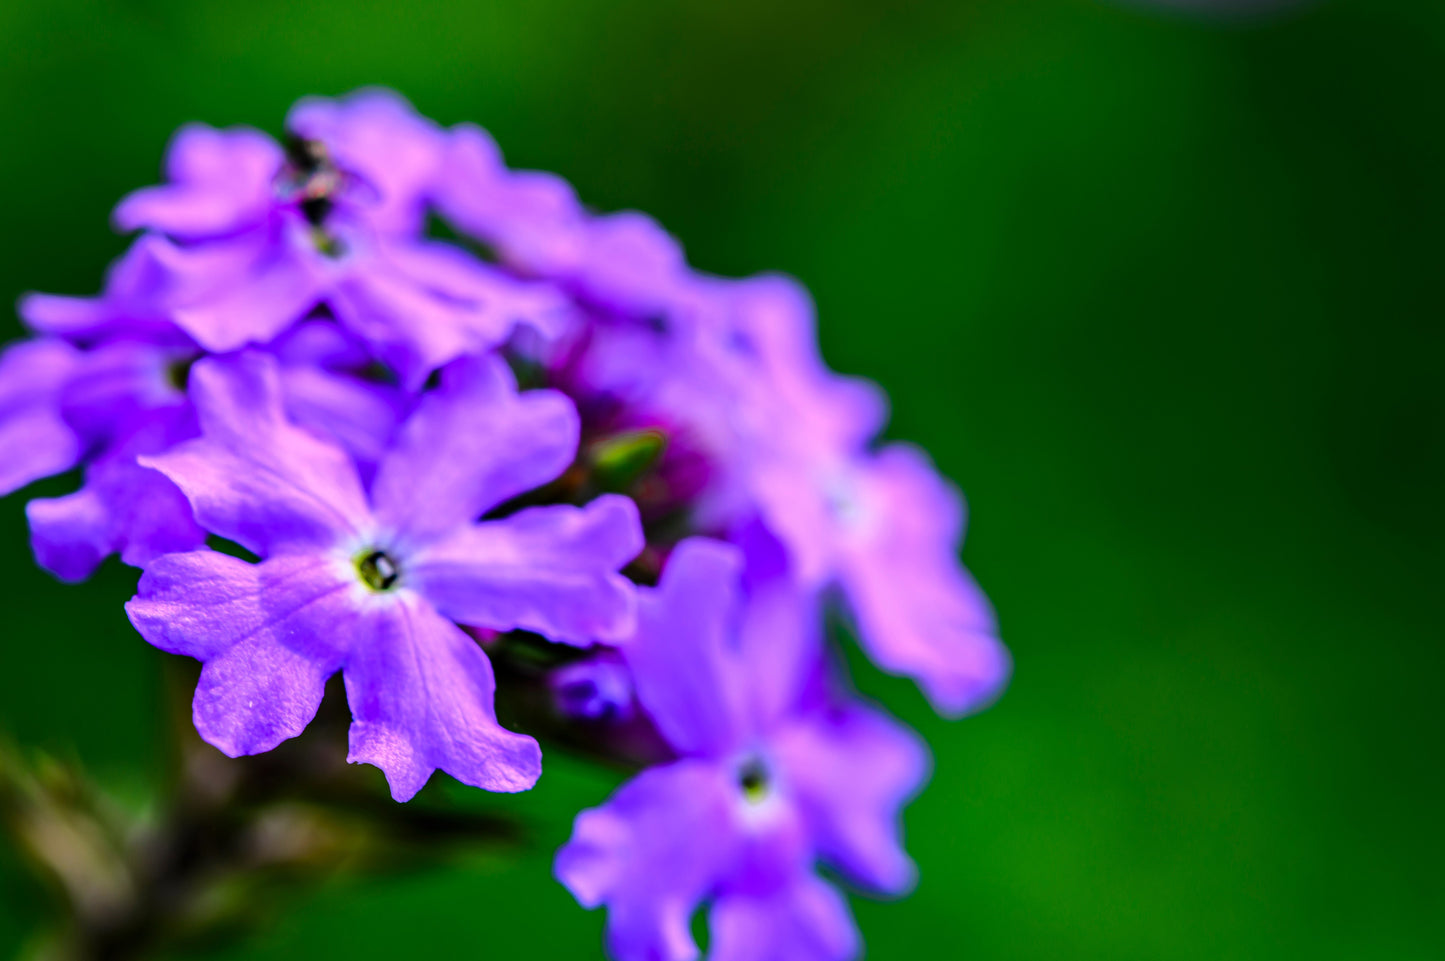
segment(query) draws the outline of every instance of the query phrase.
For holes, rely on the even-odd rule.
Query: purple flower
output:
[[[635,508],[623,497],[601,497],[584,507],[534,507],[497,520],[476,521],[485,512],[557,476],[573,460],[579,428],[570,400],[546,390],[518,394],[504,365],[484,358],[448,367],[439,389],[423,398],[380,463],[368,493],[351,458],[337,446],[285,420],[278,364],[262,353],[200,361],[190,378],[203,436],[141,463],[159,469],[186,493],[202,526],[259,556],[255,564],[209,550],[169,555],[149,564],[127,612],[142,635],[158,648],[204,661],[193,714],[202,737],[231,756],[265,751],[300,733],[316,712],[327,677],[341,670],[353,716],[350,759],[382,767],[397,800],[410,799],[438,767],[467,784],[494,790],[526,790],[540,773],[536,742],[501,729],[493,712],[494,679],[487,657],[457,623],[498,630],[524,628],[570,644],[616,639],[633,628],[634,592],[616,571],[643,546]]]
[[[569,302],[550,286],[521,281],[476,259],[459,247],[419,237],[425,206],[445,153],[446,135],[394,94],[365,90],[344,101],[305,100],[298,104],[288,122],[291,134],[284,147],[257,131],[243,128],[222,131],[198,125],[181,130],[166,158],[169,183],[135,192],[117,207],[116,222],[122,229],[150,228],[181,242],[154,246],[165,276],[167,314],[206,350],[221,352],[273,340],[294,323],[322,306],[364,341],[411,386],[418,386],[429,372],[464,354],[483,352],[503,342],[520,323],[554,336],[570,320]]]
[[[916,678],[939,711],[955,716],[980,708],[996,697],[1008,680],[1012,661],[999,639],[991,606],[957,559],[965,522],[961,498],[934,470],[925,454],[907,445],[892,444],[875,453],[866,446],[887,415],[884,399],[872,384],[832,374],[817,353],[811,301],[800,287],[784,278],[765,277],[730,285],[721,310],[702,329],[702,352],[736,384],[737,434],[731,443],[746,496],[787,549],[796,576],[805,587],[839,586],[857,624],[860,640],[872,659],[886,670]]]
[[[872,710],[808,694],[819,654],[812,614],[787,585],[755,586],[744,607],[739,605],[738,583],[742,560],[735,547],[695,538],[677,546],[657,591],[641,591],[637,634],[621,648],[634,675],[637,697],[681,759],[645,772],[619,790],[603,807],[582,813],[555,866],[559,878],[585,906],[608,905],[608,944],[620,961],[681,961],[697,956],[689,922],[698,905],[709,900],[714,961],[840,961],[857,953],[859,943],[843,897],[812,873],[817,859],[830,863],[856,882],[879,891],[900,893],[913,883],[914,867],[900,846],[898,812],[927,776],[927,753],[912,735]]]
[[[0,354],[0,452],[0,495],[7,494],[34,481],[74,466],[82,452],[82,444],[60,414],[59,396],[79,363],[78,351],[58,339],[45,339],[14,345]]]
[[[567,357],[564,378],[578,393],[615,397],[686,434],[709,456],[709,483],[692,507],[696,527],[736,540],[759,516],[786,548],[792,576],[808,591],[838,586],[856,621],[861,642],[874,661],[886,670],[916,678],[940,712],[956,716],[985,706],[1005,685],[1012,669],[1009,655],[999,640],[992,608],[957,559],[964,524],[961,498],[918,450],[899,444],[874,453],[868,445],[886,419],[886,401],[873,384],[833,374],[818,353],[811,302],[803,288],[785,277],[765,276],[738,282],[696,277],[676,301],[671,323],[662,328],[613,318],[593,320],[578,358]]]

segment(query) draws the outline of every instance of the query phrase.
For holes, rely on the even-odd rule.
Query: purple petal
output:
[[[274,201],[273,181],[284,160],[279,145],[258,130],[242,127],[220,130],[196,123],[180,129],[171,143],[165,163],[169,184],[141,189],[123,199],[114,212],[114,222],[123,232],[146,226],[189,240],[228,234],[262,220]]]
[[[840,579],[858,623],[860,639],[873,660],[885,670],[914,677],[942,713],[955,716],[983,707],[1000,693],[1011,672],[1011,659],[998,637],[992,608],[957,559],[956,550],[962,524],[962,507],[957,493],[934,472],[926,457],[910,447],[895,445],[884,450],[869,467],[863,479],[857,517],[843,525],[848,532],[840,554]]]
[[[198,363],[191,374],[190,389],[204,436],[141,463],[164,472],[187,494],[203,527],[264,557],[282,551],[329,547],[369,526],[370,513],[354,464],[342,450],[285,421],[278,365],[268,354],[248,353],[225,358],[209,358]]]
[[[657,590],[639,590],[637,634],[622,647],[624,656],[633,671],[638,699],[669,743],[681,753],[720,756],[736,747],[750,733],[746,708],[747,685],[733,635],[737,625],[741,558],[735,548],[717,541],[694,537],[679,544],[670,556]]]
[[[176,295],[178,306],[171,312],[176,324],[206,349],[216,352],[232,351],[247,345],[268,343],[308,313],[322,297],[328,286],[327,265],[320,262],[321,254],[305,249],[305,242],[288,236],[294,225],[281,223],[261,226],[235,238],[177,250],[168,257],[166,266],[172,273],[171,282],[189,293]]]
[[[188,407],[190,403],[183,390],[176,385],[174,372],[195,359],[194,351],[129,340],[106,343],[84,353],[75,375],[66,386],[60,402],[67,422],[90,443],[110,443],[128,433],[143,421],[162,413]]]
[[[711,938],[710,961],[847,961],[860,955],[862,946],[845,898],[834,887],[809,873],[800,877],[786,889],[760,896],[730,895],[718,899],[710,911],[709,924]]]
[[[606,307],[628,315],[647,317],[667,313],[686,274],[686,265],[680,244],[651,218],[643,214],[629,211],[596,218],[588,224],[586,253],[576,271],[575,282],[592,299]]]
[[[67,470],[75,464],[81,453],[79,440],[62,417],[59,400],[61,391],[77,369],[80,358],[75,350],[59,340],[43,339],[14,345],[0,354],[0,452],[0,495],[7,494],[38,479]]]
[[[466,124],[452,128],[444,172],[438,179],[437,200],[444,214],[470,233],[499,248],[506,262],[533,276],[557,277],[579,261],[587,241],[585,216],[572,188],[561,178],[549,173],[508,171],[494,142],[482,129]]]
[[[605,494],[583,508],[558,505],[528,509],[504,519],[466,527],[418,552],[411,565],[417,590],[429,598],[443,614],[462,623],[496,630],[529,629],[553,640],[580,645],[625,638],[635,627],[635,588],[617,571],[643,550],[643,536],[636,508],[630,498]]]
[[[362,465],[374,465],[380,461],[401,419],[406,402],[402,391],[388,385],[369,382],[353,376],[305,364],[281,366],[286,413],[297,425],[335,441]]]
[[[708,762],[685,760],[643,772],[619,790],[604,806],[580,813],[570,841],[558,852],[554,873],[585,908],[608,905],[608,941],[612,955],[623,960],[683,961],[697,957],[697,948],[690,931],[691,916],[733,864],[739,841],[735,824],[733,791],[727,770]]]
[[[879,713],[858,705],[811,713],[775,734],[770,747],[785,775],[787,788],[807,823],[820,856],[842,870],[853,880],[881,893],[901,894],[912,886],[916,871],[902,846],[900,814],[902,806],[916,794],[928,777],[930,762],[926,748],[914,733]]]
[[[126,605],[131,622],[147,641],[163,650],[200,659],[204,665],[194,700],[194,720],[200,736],[231,757],[263,752],[302,732],[319,707],[327,678],[340,668],[359,621],[351,592],[356,588],[340,576],[330,559],[305,556],[276,558],[254,565],[209,550],[160,557],[144,572],[136,597]]]
[[[798,589],[791,578],[777,576],[758,583],[749,579],[739,635],[739,655],[748,679],[746,686],[749,717],[757,730],[764,731],[772,727],[774,723],[797,710],[805,692],[816,678],[823,664],[825,641],[821,605],[816,594]]]
[[[417,391],[432,371],[470,351],[471,341],[466,324],[466,307],[434,295],[385,262],[373,261],[374,270],[352,273],[338,283],[326,300],[339,321],[367,343],[374,354],[397,373],[404,386]]]
[[[477,643],[415,595],[407,592],[378,600],[378,607],[356,626],[356,642],[343,674],[352,714],[350,762],[375,764],[384,771],[396,801],[409,800],[437,768],[462,782],[491,791],[517,792],[531,788],[540,774],[541,750],[533,739],[509,732],[498,726],[493,708],[495,682],[490,664]]]
[[[818,349],[813,302],[805,288],[790,278],[778,275],[764,275],[737,282],[701,281],[720,311],[705,324],[707,356],[741,380],[742,392],[749,407],[750,429],[764,439],[779,440],[794,456],[806,452],[847,456],[856,453],[881,427],[887,416],[886,398],[875,385],[858,379],[839,377],[828,369]]]
[[[574,461],[581,426],[572,402],[560,393],[539,390],[517,394],[514,380],[502,360],[491,358],[467,360],[446,370],[440,389],[424,398],[399,433],[392,451],[382,462],[372,490],[379,520],[422,541],[450,533],[460,524],[470,522],[497,505],[556,478]]]
[[[118,551],[125,564],[142,567],[159,555],[196,549],[204,545],[205,533],[195,522],[189,502],[173,482],[158,471],[139,465],[136,454],[168,448],[179,433],[191,433],[188,416],[155,418],[87,467],[85,485],[77,492],[60,498],[32,500],[26,507],[37,563],[63,581],[74,582],[87,579],[104,558]]]

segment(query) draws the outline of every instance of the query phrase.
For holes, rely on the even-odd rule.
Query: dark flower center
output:
[[[394,587],[400,577],[400,570],[394,559],[384,552],[378,550],[365,554],[358,559],[356,566],[361,580],[374,592],[385,592]]]
[[[165,366],[165,377],[168,385],[179,392],[185,393],[187,389],[191,370],[198,358],[192,357],[174,359]]]
[[[330,257],[339,257],[346,251],[337,236],[325,229],[324,223],[336,204],[336,199],[346,184],[346,175],[335,165],[325,144],[321,141],[290,134],[285,139],[286,164],[277,178],[280,197],[295,204],[311,228],[312,239],[318,250]]]
[[[739,773],[738,782],[746,800],[755,804],[764,800],[770,792],[770,781],[767,769],[760,760],[753,759],[744,764]]]

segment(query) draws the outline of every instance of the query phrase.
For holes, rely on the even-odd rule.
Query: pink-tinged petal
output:
[[[770,748],[785,778],[786,788],[807,822],[819,855],[854,881],[876,891],[898,895],[911,888],[917,871],[902,846],[901,809],[927,782],[931,762],[925,746],[914,733],[876,711],[855,704],[808,713],[775,734]]]
[[[608,906],[607,939],[613,957],[654,961],[689,961],[699,954],[689,926],[693,913],[731,868],[739,844],[729,772],[717,765],[695,760],[685,760],[643,772],[619,790],[602,807],[582,812],[576,819],[571,840],[558,852],[554,873],[585,908]]]
[[[749,579],[739,634],[739,655],[748,679],[746,686],[749,717],[756,731],[765,732],[781,719],[797,710],[811,684],[815,682],[823,665],[825,640],[821,603],[815,593],[801,590],[787,576],[774,576],[761,581]]]
[[[407,567],[412,583],[445,615],[461,623],[497,630],[528,629],[560,642],[583,645],[598,641],[617,641],[632,633],[635,625],[636,592],[631,582],[617,572],[643,549],[643,535],[635,504],[621,495],[603,495],[583,508],[559,505],[524,510],[505,519],[468,526],[420,551]]]
[[[669,743],[681,753],[720,756],[736,747],[751,732],[746,702],[747,684],[734,636],[739,616],[738,584],[742,558],[732,546],[705,538],[691,538],[680,543],[669,558],[657,590],[639,590],[637,633],[623,645],[623,654],[633,672],[638,699]]]
[[[357,586],[341,578],[332,560],[308,556],[275,558],[255,565],[208,550],[160,557],[146,571],[126,612],[145,640],[167,652],[194,657],[204,663],[194,702],[194,720],[201,737],[231,757],[261,753],[300,733],[312,719],[322,699],[326,680],[341,667],[361,619],[351,595]]]
[[[587,219],[573,189],[561,178],[549,173],[508,171],[494,142],[484,130],[465,123],[451,130],[444,171],[438,179],[437,201],[444,214],[464,230],[497,247],[507,263],[531,275],[551,278],[560,276],[578,264],[587,245]]]
[[[386,233],[415,232],[420,226],[424,202],[433,187],[446,149],[446,135],[435,123],[417,113],[405,99],[390,90],[365,88],[339,100],[311,97],[296,103],[287,119],[287,129],[304,138],[324,142],[334,162],[344,173],[360,178],[376,197],[366,208],[368,219],[379,230]]]
[[[60,394],[79,366],[81,358],[73,348],[58,340],[46,339],[17,344],[0,353],[0,452],[0,495],[7,494],[38,479],[67,470],[75,464],[82,452],[79,439],[61,415]]]
[[[556,286],[546,282],[522,280],[485,263],[461,248],[446,243],[414,242],[386,244],[386,256],[397,271],[435,297],[465,309],[463,319],[473,348],[478,351],[490,348],[505,341],[517,326],[527,326],[551,340],[568,330],[575,320],[576,311],[571,302]]]
[[[331,438],[363,465],[373,465],[380,461],[401,420],[406,404],[404,392],[388,385],[368,382],[353,376],[306,364],[281,366],[281,374],[287,415],[297,425],[322,436]]]
[[[887,416],[886,399],[876,384],[838,376],[827,367],[818,348],[814,306],[807,290],[791,278],[779,275],[764,275],[740,281],[702,281],[716,310],[704,326],[703,344],[708,357],[739,379],[747,399],[746,426],[765,445],[773,441],[788,454],[807,461],[822,456],[847,456],[857,452],[882,426]]]
[[[201,424],[202,438],[184,443],[164,454],[141,461],[169,476],[188,496],[201,526],[262,556],[300,549],[327,548],[369,526],[370,512],[353,462],[341,449],[286,421],[279,370],[275,358],[255,352],[222,358],[209,358],[198,363],[190,375],[190,392]]]
[[[862,947],[858,932],[845,898],[834,887],[809,873],[801,876],[785,889],[758,896],[730,895],[717,899],[709,913],[710,961],[848,961],[860,955]]]
[[[355,628],[357,641],[343,674],[353,717],[349,761],[373,764],[384,771],[396,801],[410,800],[438,768],[464,783],[492,791],[518,792],[532,787],[541,771],[541,750],[533,739],[506,731],[497,722],[493,707],[495,683],[490,663],[476,642],[412,592],[400,592],[396,596],[379,598]]]
[[[426,396],[399,432],[391,452],[382,462],[372,491],[378,517],[388,526],[422,541],[452,532],[458,525],[474,520],[493,507],[557,478],[575,459],[581,426],[573,403],[561,393],[540,390],[518,393],[511,373],[499,358],[467,359],[445,370],[440,389]]]
[[[388,243],[379,239],[364,269],[355,269],[333,289],[328,301],[340,321],[369,343],[379,356],[390,364],[409,387],[419,387],[430,372],[461,356],[485,352],[504,342],[520,324],[554,337],[570,325],[573,313],[566,299],[548,285],[516,280],[480,262],[459,248],[444,244],[422,242]]]
[[[265,225],[235,238],[175,251],[166,261],[178,290],[176,307],[171,313],[176,324],[209,351],[222,352],[271,341],[310,312],[323,296],[330,282],[318,257],[298,249],[296,243],[277,235],[286,226]]]
[[[834,508],[838,495],[826,490],[829,478],[811,473],[804,464],[778,458],[766,458],[748,466],[746,475],[748,488],[767,527],[786,547],[795,577],[801,585],[811,589],[820,588],[835,574],[837,563],[837,536],[838,518]]]
[[[375,264],[376,270],[353,273],[339,281],[326,300],[339,321],[369,345],[372,352],[396,373],[403,385],[410,390],[419,390],[431,372],[468,352],[470,341],[465,325],[464,308],[433,296],[385,264]]]
[[[885,670],[915,678],[940,712],[954,717],[985,706],[1001,692],[1011,673],[1011,658],[998,637],[992,607],[956,558],[963,514],[959,495],[936,473],[924,455],[910,447],[894,445],[884,450],[865,471],[841,549],[839,577],[857,622],[861,642],[872,659]]]
[[[576,271],[575,282],[590,298],[609,308],[627,315],[647,317],[667,313],[686,277],[687,268],[679,243],[650,217],[640,213],[627,211],[593,219],[587,226],[587,251]]]
[[[125,232],[145,226],[190,240],[228,234],[263,220],[274,200],[273,181],[284,160],[280,146],[260,131],[243,127],[221,130],[194,123],[179,129],[169,148],[166,161],[168,184],[144,188],[129,195],[116,208],[113,219],[117,227]]]

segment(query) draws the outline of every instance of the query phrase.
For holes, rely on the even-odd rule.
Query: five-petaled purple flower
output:
[[[637,635],[622,649],[634,675],[637,697],[681,758],[647,771],[619,790],[603,807],[579,815],[572,839],[558,854],[557,874],[585,906],[608,905],[609,944],[618,958],[681,961],[697,956],[689,921],[700,903],[708,900],[714,961],[840,961],[857,953],[857,935],[842,896],[814,874],[814,862],[822,858],[865,887],[896,895],[911,886],[915,869],[900,846],[899,810],[927,776],[928,756],[915,737],[869,708],[833,704],[827,694],[812,691],[816,628],[787,587],[762,585],[743,604],[738,594],[743,557],[734,546],[695,538],[676,547],[656,591],[643,591]]]
[[[644,213],[591,214],[558,176],[508,169],[488,135],[471,125],[442,129],[388,91],[366,90],[340,100],[305,99],[290,112],[282,141],[250,128],[183,127],[167,152],[165,183],[130,194],[114,212],[118,228],[142,231],[94,297],[28,294],[18,309],[36,338],[0,353],[0,494],[78,467],[79,489],[26,505],[36,560],[62,580],[83,580],[110,554],[145,571],[127,613],[149,643],[203,661],[193,714],[200,735],[230,756],[266,751],[306,729],[338,671],[351,709],[350,759],[381,767],[397,800],[412,798],[436,769],[487,790],[524,791],[541,773],[536,731],[646,768],[600,808],[582,813],[556,873],[584,904],[608,906],[609,944],[619,961],[681,961],[695,956],[690,917],[707,903],[715,961],[845,961],[861,948],[844,897],[816,873],[820,863],[867,890],[897,894],[912,885],[914,868],[900,846],[899,810],[927,777],[928,755],[913,735],[849,695],[822,626],[835,597],[879,667],[914,678],[941,712],[962,715],[996,698],[1011,672],[990,605],[958,561],[965,516],[960,495],[913,446],[877,443],[888,405],[874,384],[834,374],[820,357],[808,293],[786,277],[723,280],[690,269],[678,242]],[[519,688],[509,705],[543,705],[508,731],[496,719],[497,675]],[[438,219],[495,257],[431,231]]]
[[[278,365],[263,354],[199,363],[191,378],[203,436],[144,462],[170,477],[187,495],[202,527],[260,556],[258,564],[210,550],[168,555],[149,565],[127,613],[144,638],[164,650],[199,658],[205,664],[195,698],[195,725],[204,738],[231,756],[263,752],[300,733],[315,714],[329,675],[342,671],[352,712],[351,760],[380,766],[399,801],[413,797],[436,768],[479,788],[512,791],[528,789],[540,773],[540,752],[533,739],[502,730],[493,713],[494,679],[486,655],[456,623],[502,630],[525,628],[572,645],[619,639],[632,628],[633,587],[616,572],[643,547],[635,507],[626,498],[604,495],[583,508],[560,505],[528,509],[499,520],[476,521],[484,512],[560,474],[575,454],[579,425],[570,401],[555,392],[517,393],[504,366],[492,360],[466,361],[447,371],[440,389],[424,398],[377,469],[369,494],[345,451],[289,423],[283,413]]]

